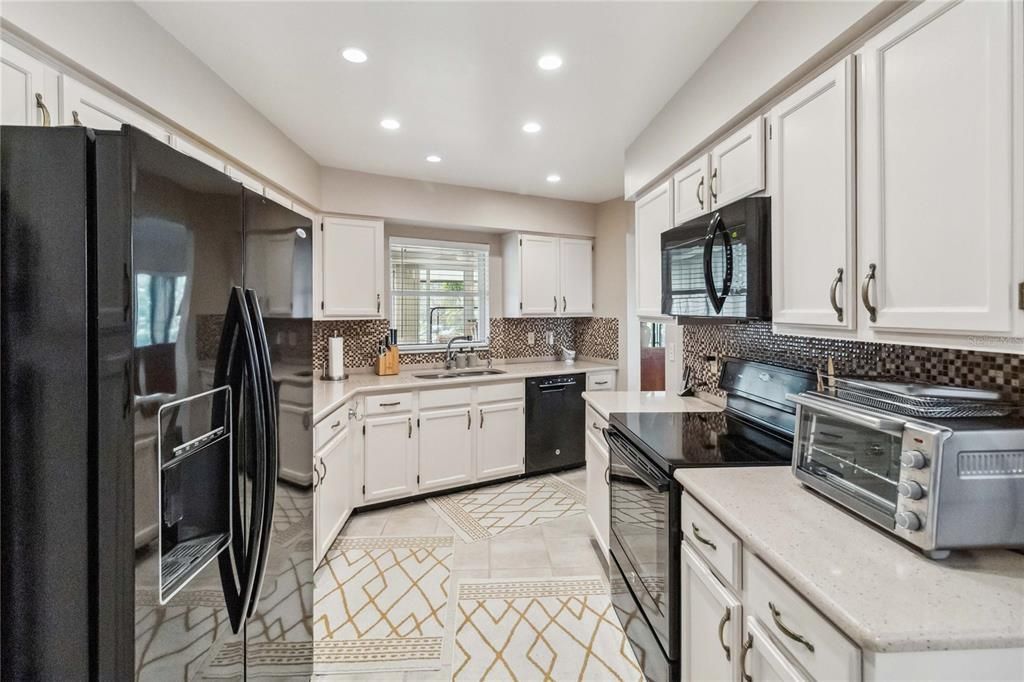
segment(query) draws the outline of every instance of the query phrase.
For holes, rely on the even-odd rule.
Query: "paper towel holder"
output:
[[[319,379],[323,381],[336,382],[340,382],[349,379],[349,374],[345,373],[338,377],[333,377],[328,374],[328,370],[325,366],[322,374]]]

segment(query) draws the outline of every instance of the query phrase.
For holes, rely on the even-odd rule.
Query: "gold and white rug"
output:
[[[585,512],[585,492],[556,476],[551,475],[519,480],[439,497],[429,498],[427,502],[466,543],[488,538],[506,532]]]
[[[598,577],[507,580],[461,580],[458,585],[452,667],[453,680],[518,680],[530,681],[577,680],[642,682],[643,675],[611,604],[606,583]]]
[[[314,634],[315,673],[437,669],[441,666],[453,547],[452,536],[423,537],[339,537],[315,573]]]

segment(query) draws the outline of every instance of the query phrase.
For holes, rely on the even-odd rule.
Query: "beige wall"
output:
[[[676,165],[755,112],[772,98],[793,84],[902,4],[891,0],[851,0],[844,2],[810,2],[794,0],[777,0],[757,3],[698,70],[680,89],[626,150],[624,185],[625,196],[631,199]]]
[[[50,2],[40,3],[3,1],[0,6],[3,28],[78,68],[89,77],[173,125],[188,132],[308,204],[319,206],[320,166],[133,2]]]
[[[594,256],[594,313],[600,317],[616,317],[619,321],[619,375],[624,383],[619,390],[625,390],[627,354],[626,342],[627,307],[627,262],[629,257],[628,236],[633,229],[634,213],[632,202],[616,199],[599,204],[596,210]]]
[[[593,236],[596,208],[594,204],[538,197],[439,183],[434,183],[333,168],[322,168],[321,208],[323,212],[383,218],[387,221],[468,229],[480,231],[523,231],[582,236]]]

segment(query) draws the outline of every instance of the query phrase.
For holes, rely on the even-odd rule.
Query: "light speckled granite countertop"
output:
[[[954,552],[948,560],[932,561],[802,487],[787,467],[760,467],[735,469],[681,469],[674,474],[683,487],[734,532],[744,544],[864,649],[883,652],[1024,647],[1024,555],[1006,551]]]
[[[441,371],[437,368],[427,365],[413,365],[401,366],[399,375],[379,376],[370,372],[351,372],[348,380],[341,382],[327,382],[317,378],[314,382],[313,396],[314,410],[314,423],[321,421],[340,405],[358,394],[371,392],[415,390],[521,379],[529,377],[617,370],[617,363],[586,360],[579,360],[570,365],[558,360],[494,364],[494,369],[501,369],[504,374],[446,379],[416,379],[415,374]]]
[[[665,412],[721,412],[721,407],[696,397],[681,397],[662,391],[655,392],[623,391],[596,391],[583,393],[584,399],[602,416],[608,420],[610,413]]]

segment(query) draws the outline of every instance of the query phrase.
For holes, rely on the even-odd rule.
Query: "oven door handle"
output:
[[[886,417],[846,406],[835,401],[822,399],[812,395],[805,394],[791,395],[786,398],[803,407],[807,407],[832,416],[872,429],[900,436],[905,427],[907,421]]]
[[[659,480],[653,477],[640,463],[644,457],[638,453],[633,455],[634,449],[626,442],[624,438],[606,427],[603,431],[604,437],[610,448],[617,456],[624,460],[633,476],[642,482],[655,492],[666,492],[669,488],[668,480]],[[610,474],[609,479],[616,478],[615,474]],[[638,466],[631,466],[635,462]]]

